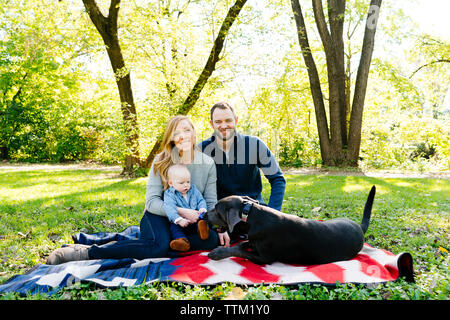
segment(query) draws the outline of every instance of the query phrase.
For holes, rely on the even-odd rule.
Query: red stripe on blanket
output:
[[[247,279],[253,283],[261,283],[266,282],[277,283],[281,277],[276,275],[269,273],[261,266],[253,263],[246,259],[235,257],[230,258],[235,262],[239,264],[245,268],[238,275]]]
[[[338,281],[342,283],[344,282],[344,269],[341,267],[335,264],[331,263],[327,264],[317,265],[306,266],[305,272],[306,271],[310,272],[312,273],[322,281],[326,283],[334,283]]]
[[[179,266],[170,277],[174,280],[185,282],[203,283],[207,279],[215,274],[207,268],[201,265],[209,261],[208,257],[204,255],[197,254],[194,255],[178,258],[171,262],[171,265]]]

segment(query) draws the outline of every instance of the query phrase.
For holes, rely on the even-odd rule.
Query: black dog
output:
[[[216,204],[215,208],[207,213],[207,219],[210,224],[228,228],[231,233],[237,224],[245,223],[245,228],[248,232],[248,241],[240,243],[232,248],[219,247],[211,251],[208,255],[212,260],[218,260],[233,256],[245,258],[257,264],[269,264],[276,261],[297,264],[322,264],[351,259],[356,256],[363,246],[365,233],[368,229],[375,192],[375,186],[373,186],[366,201],[361,226],[346,218],[331,219],[325,222],[301,218],[291,214],[286,214],[268,207],[260,205],[254,200],[248,197],[230,196],[222,199]],[[247,214],[246,222],[243,215]]]

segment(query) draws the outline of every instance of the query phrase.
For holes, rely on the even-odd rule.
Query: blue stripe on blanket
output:
[[[85,283],[95,283],[100,287],[112,287],[136,285],[150,282],[156,280],[165,281],[180,267],[174,266],[169,263],[171,259],[163,258],[152,261],[149,259],[140,261],[132,259],[120,259],[116,260],[112,259],[97,260],[77,261],[70,262],[59,265],[51,265],[39,264],[27,272],[27,274],[14,276],[0,286],[0,293],[15,292],[23,296],[31,294],[45,293],[52,296],[64,287],[69,287],[78,282]]]
[[[137,226],[131,226],[118,233],[112,232],[102,232],[90,234],[80,232],[72,236],[73,241],[76,243],[91,245],[95,244],[100,245],[105,244],[111,241],[132,240],[139,239],[140,233],[140,228]]]

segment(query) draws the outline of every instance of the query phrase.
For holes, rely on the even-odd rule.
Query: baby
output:
[[[199,211],[199,220],[197,224],[197,229],[202,240],[209,238],[209,229],[207,221],[204,218],[204,214],[207,210],[206,202],[201,193],[195,186],[190,184],[190,173],[186,166],[177,164],[169,167],[167,175],[169,188],[164,193],[164,208],[168,218],[171,223],[170,227],[171,237],[173,239],[170,243],[170,248],[179,251],[188,251],[190,248],[190,244],[184,232],[183,228],[187,227],[190,223],[187,219],[181,218],[177,211],[177,207],[192,209]]]

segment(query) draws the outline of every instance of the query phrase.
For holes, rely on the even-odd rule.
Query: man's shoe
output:
[[[82,245],[76,245],[68,247],[64,247],[54,250],[48,257],[45,264],[54,265],[60,264],[71,261],[88,260],[88,246]]]
[[[190,248],[190,244],[188,240],[189,239],[183,238],[177,238],[179,239],[175,239],[170,242],[170,247],[172,250],[181,251],[188,251]]]
[[[210,231],[207,221],[203,220],[200,220],[198,223],[198,231],[201,239],[204,240],[208,239]]]

